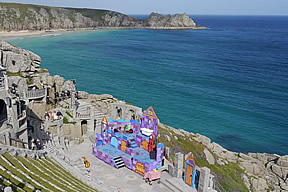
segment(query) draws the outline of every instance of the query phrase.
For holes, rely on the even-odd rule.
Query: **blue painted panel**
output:
[[[158,143],[158,148],[164,147],[164,143],[160,143],[159,145]]]
[[[187,163],[186,161],[185,166],[184,179],[184,183],[186,180],[186,175],[187,167]]]
[[[118,148],[118,141],[116,137],[112,137],[111,140],[111,145],[115,147],[116,148]]]
[[[102,140],[98,140],[96,146],[98,146],[102,144]]]

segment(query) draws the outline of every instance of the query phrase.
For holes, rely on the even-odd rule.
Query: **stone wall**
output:
[[[109,112],[109,117],[114,120],[124,119],[125,121],[136,120],[140,121],[142,114],[142,108],[141,108],[131,105],[123,103],[112,103],[111,102],[110,107],[108,114]]]

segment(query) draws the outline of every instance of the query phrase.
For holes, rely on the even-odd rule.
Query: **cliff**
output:
[[[33,30],[45,30],[66,29],[68,30],[82,28],[148,28],[179,29],[183,28],[202,29],[205,27],[197,27],[194,21],[186,14],[177,14],[173,16],[169,15],[165,16],[159,14],[153,13],[145,20],[138,20],[135,18],[118,12],[106,10],[92,9],[64,8],[43,6],[26,4],[4,3],[0,3],[0,31],[10,31]]]
[[[30,52],[32,51],[25,50],[18,47],[12,45],[4,41],[0,40],[0,65],[4,67],[10,72],[14,73],[23,72],[32,72],[36,71],[39,67],[41,62],[41,60],[40,56],[36,55],[37,54]]]
[[[288,155],[280,156],[276,154],[258,153],[250,153],[246,154],[233,152],[226,149],[202,135],[188,132],[181,129],[176,129],[161,123],[159,125],[159,142],[164,143],[166,147],[170,147],[171,159],[173,159],[173,153],[177,152],[181,152],[185,154],[193,153],[196,165],[202,167],[206,167],[210,168],[215,177],[217,182],[227,191],[260,191],[288,191]],[[75,90],[74,84],[70,81],[64,81],[64,78],[57,75],[53,77],[45,70],[39,68],[41,58],[37,55],[31,52],[12,45],[4,41],[0,41],[1,62],[0,65],[6,67],[9,75],[9,80],[14,82],[23,87],[27,87],[27,83],[31,82],[38,85],[41,79],[45,85],[51,86],[55,85],[56,91],[59,92],[69,90]],[[125,102],[119,100],[110,95],[92,95],[78,90],[78,99],[89,103],[107,116],[109,107],[113,104],[118,103],[125,105]],[[38,116],[44,117],[44,113]],[[35,110],[34,113],[40,113]]]

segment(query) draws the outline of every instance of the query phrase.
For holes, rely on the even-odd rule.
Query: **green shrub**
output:
[[[27,83],[28,85],[32,85],[33,83],[33,79],[34,78],[30,77],[27,79]]]
[[[64,112],[70,117],[73,118],[72,114],[68,111]]]
[[[64,116],[63,120],[64,124],[73,124],[73,125],[77,123],[75,121],[71,122],[69,121],[67,117]]]
[[[38,71],[35,72],[37,73],[48,73],[48,70],[46,69],[41,69]]]
[[[19,76],[23,78],[24,76],[19,72],[8,72],[7,70],[7,74],[6,72],[7,76]]]

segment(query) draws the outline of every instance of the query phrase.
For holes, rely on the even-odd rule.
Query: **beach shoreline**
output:
[[[87,28],[80,28],[66,29],[62,29],[42,30],[31,30],[11,31],[0,31],[0,39],[4,39],[16,37],[22,37],[37,36],[46,34],[53,34],[61,32],[66,32],[85,31],[104,30],[114,30],[133,29],[142,29],[161,30],[196,30],[209,29],[206,27],[201,27],[203,26],[199,27],[107,27]]]
[[[14,31],[0,31],[0,39],[4,39],[18,37],[24,37],[35,36],[55,34],[61,32],[68,32],[77,31],[81,31],[81,29],[71,30],[62,29],[58,29],[56,30],[51,30],[35,31],[30,30]],[[94,29],[90,29],[86,28],[88,29],[82,29],[83,31],[86,30],[92,30]]]

